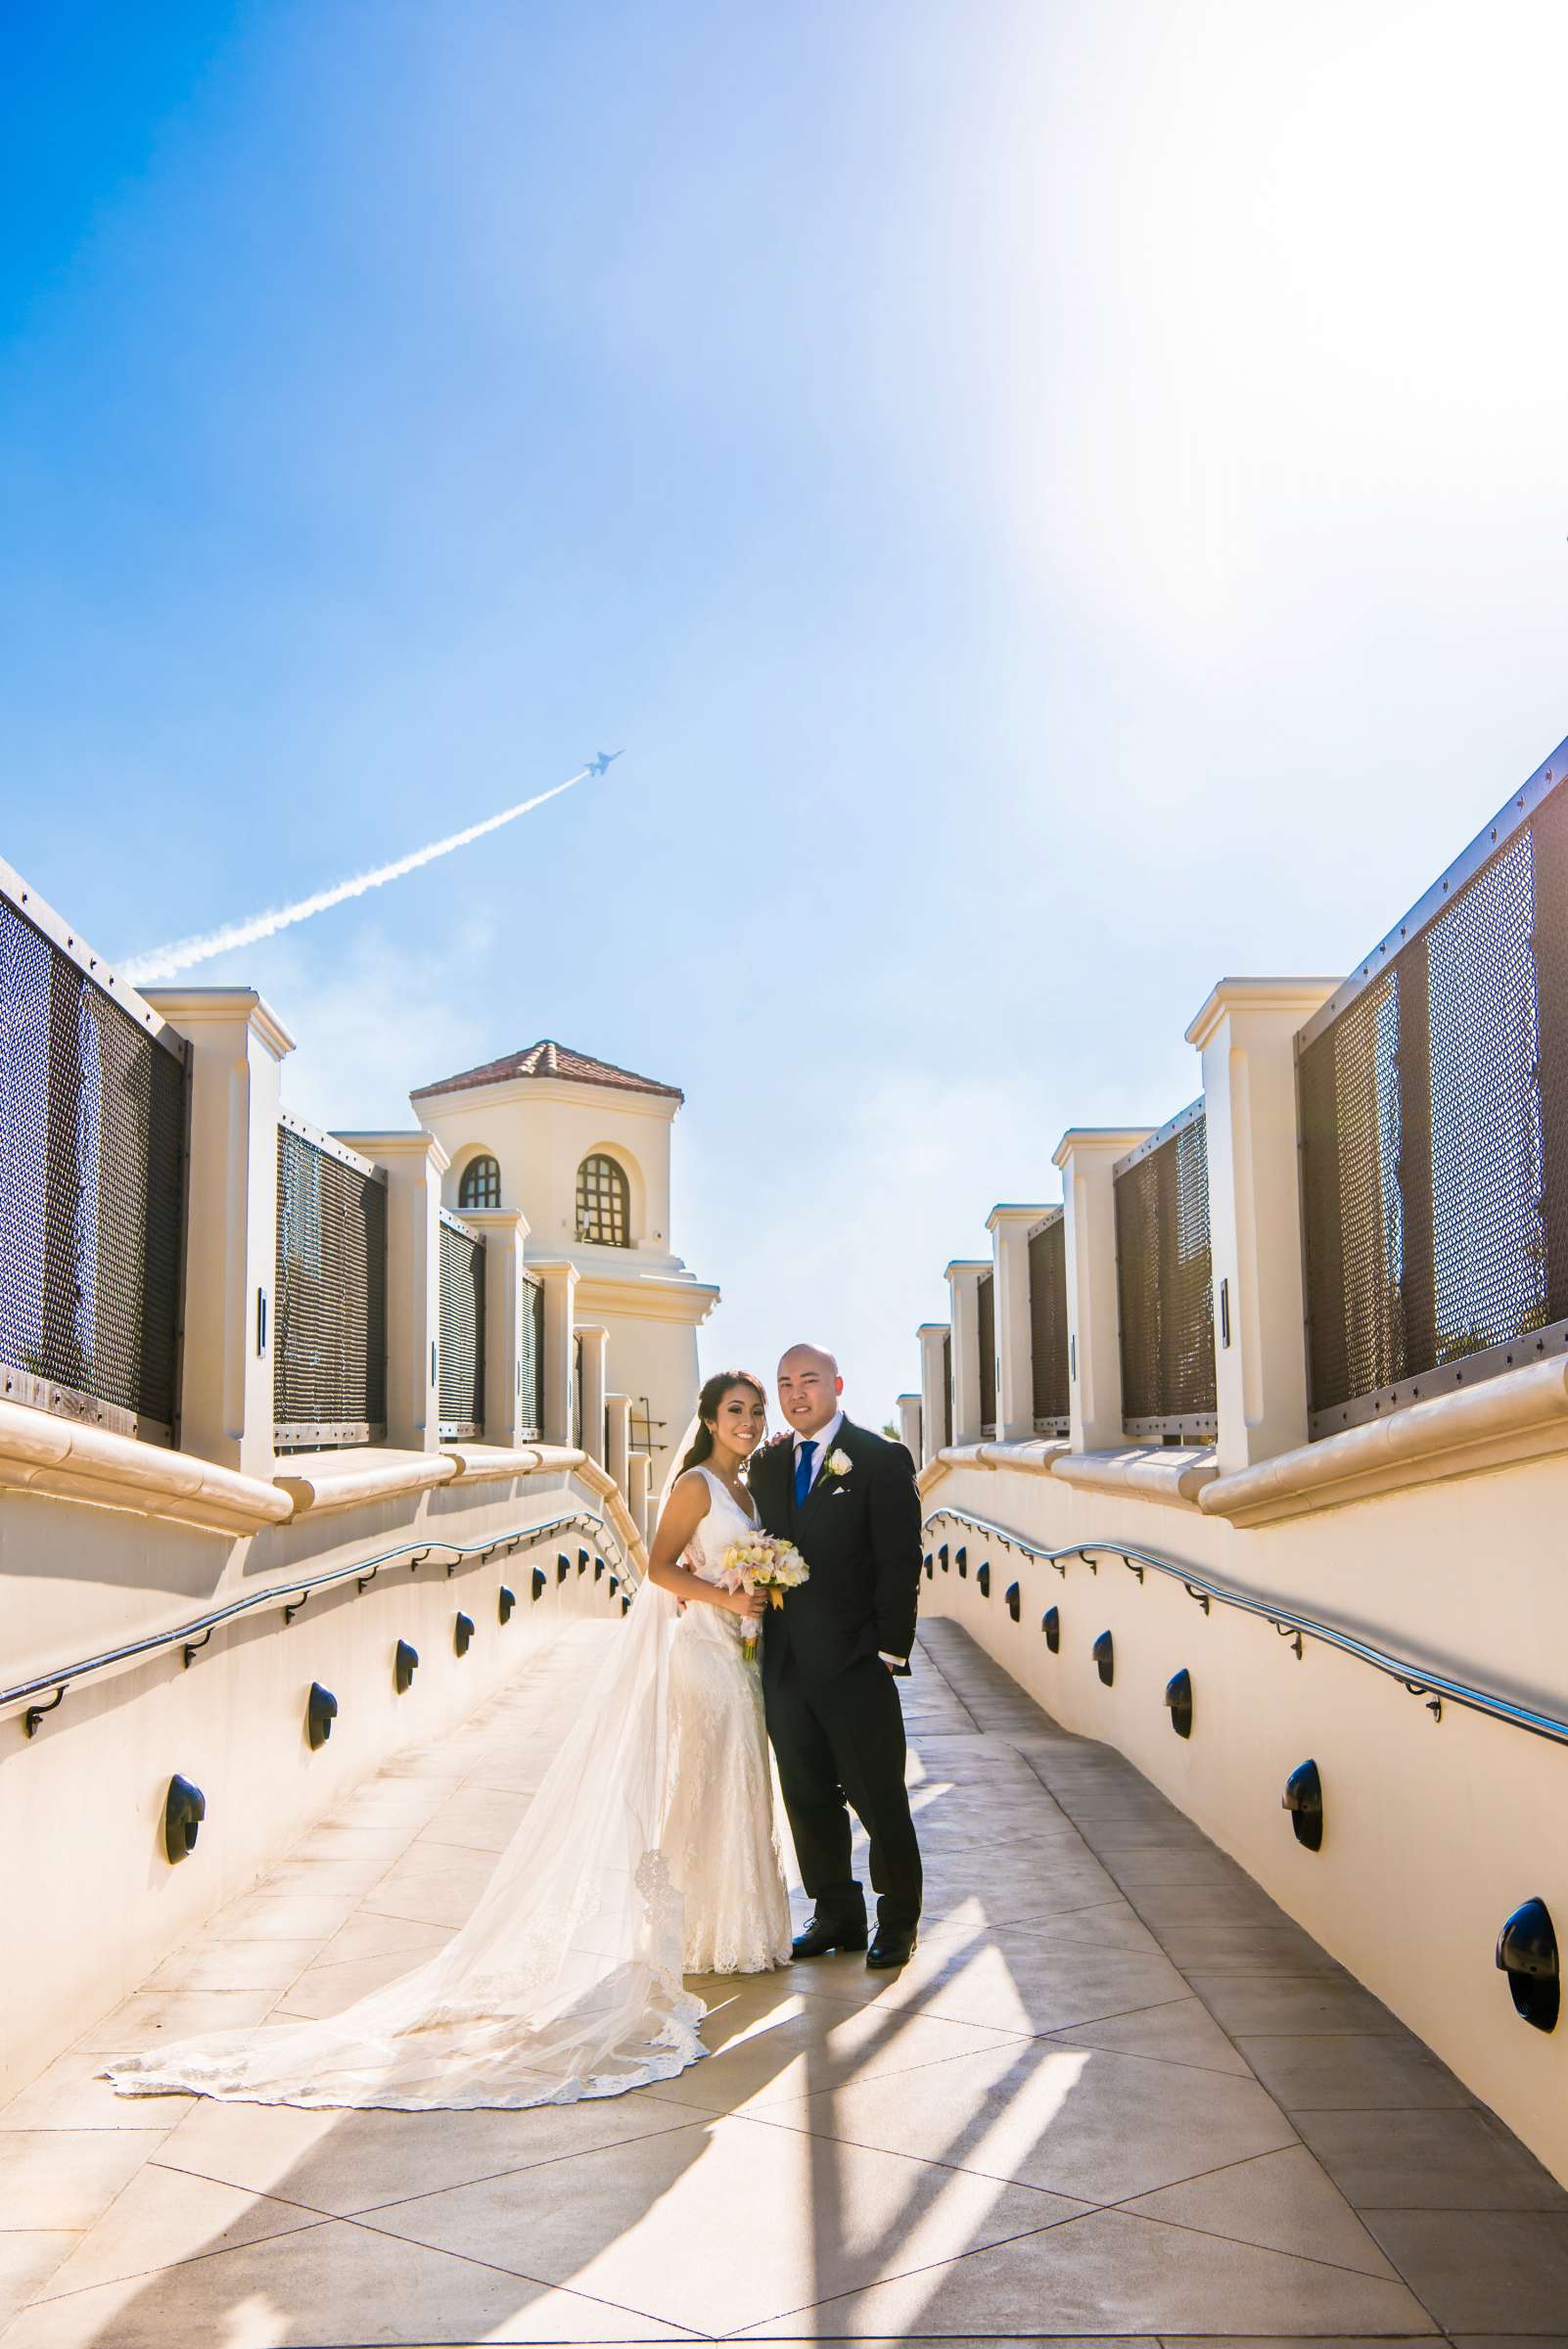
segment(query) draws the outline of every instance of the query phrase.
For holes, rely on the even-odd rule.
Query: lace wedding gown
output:
[[[609,2096],[671,2077],[706,2052],[697,2030],[708,2009],[680,1981],[685,1973],[765,1970],[789,1958],[791,1926],[775,1830],[759,1670],[741,1660],[742,1619],[700,1602],[680,1612],[669,1594],[646,1580],[611,1639],[611,1651],[469,1920],[436,1957],[335,2015],[212,2032],[108,2062],[102,2071],[121,2094],[196,2093],[228,2099],[316,2107],[515,2108]],[[754,1521],[717,1479],[705,1470],[712,1500],[685,1560],[705,1581],[717,1582],[725,1550]]]

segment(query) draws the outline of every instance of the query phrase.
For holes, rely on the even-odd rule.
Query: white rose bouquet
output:
[[[728,1545],[718,1579],[728,1590],[765,1591],[772,1606],[781,1609],[785,1592],[802,1586],[810,1578],[807,1560],[788,1539],[759,1533],[748,1539]],[[747,1620],[744,1629],[741,1657],[749,1664],[756,1661],[759,1648],[759,1629],[756,1620]]]

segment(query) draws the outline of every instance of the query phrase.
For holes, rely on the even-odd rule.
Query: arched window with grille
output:
[[[584,1159],[578,1167],[576,1188],[576,1235],[579,1242],[625,1248],[630,1246],[629,1185],[624,1170],[609,1155],[595,1152]]]
[[[465,1169],[461,1177],[458,1206],[460,1213],[477,1210],[498,1209],[501,1202],[500,1170],[494,1155],[481,1155],[472,1160]]]

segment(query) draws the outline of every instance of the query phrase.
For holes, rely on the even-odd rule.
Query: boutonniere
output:
[[[829,1457],[826,1464],[828,1472],[837,1478],[846,1478],[852,1471],[853,1463],[848,1454],[841,1449],[835,1451]]]

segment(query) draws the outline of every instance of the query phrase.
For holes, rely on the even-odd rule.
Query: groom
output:
[[[792,1540],[807,1561],[811,1576],[766,1618],[762,1665],[766,1720],[804,1883],[815,1906],[815,1916],[792,1946],[796,1959],[868,1946],[864,1894],[852,1872],[850,1805],[870,1838],[870,1878],[879,1896],[877,1931],[865,1958],[869,1967],[899,1967],[912,1954],[921,1903],[922,1869],[904,1783],[905,1734],[895,1676],[907,1676],[915,1627],[920,1561],[919,1498],[907,1451],[848,1421],[839,1403],[843,1382],[832,1355],[801,1344],[783,1355],[778,1370],[779,1405],[793,1432],[753,1457],[749,1486],[768,1532]]]

